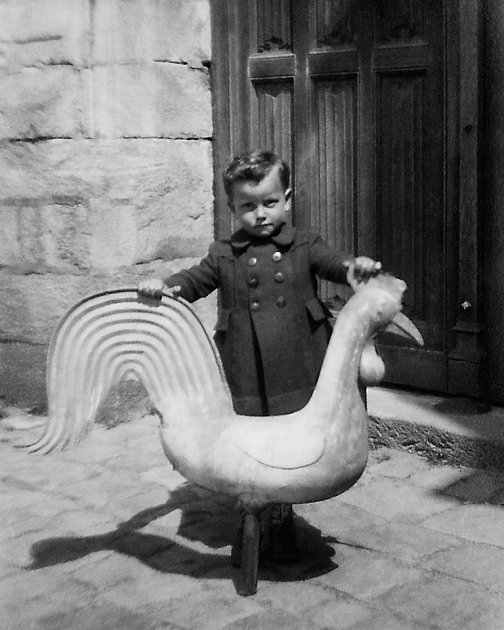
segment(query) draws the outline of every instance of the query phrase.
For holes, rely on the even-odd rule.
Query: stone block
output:
[[[462,505],[445,513],[437,515],[425,520],[422,525],[427,528],[474,542],[492,545],[496,547],[504,548],[504,517],[502,506],[485,504],[483,505]]]
[[[2,332],[0,341],[13,346],[20,343],[31,344],[47,344],[59,320],[68,308],[87,295],[96,292],[121,285],[120,275],[116,275],[115,284],[112,278],[108,282],[104,278],[88,275],[54,274],[29,273],[24,275],[4,272],[2,276],[2,289],[0,295],[0,328]],[[14,356],[10,362],[11,367],[18,363]],[[131,280],[126,284],[133,284]]]
[[[379,601],[380,605],[417,622],[422,627],[435,627],[451,630],[459,629],[470,630],[490,629],[495,630],[501,627],[504,616],[504,601],[502,597],[489,592],[480,586],[463,580],[435,575],[421,581],[408,583],[385,594]]]
[[[138,268],[120,268],[109,274],[79,274],[29,273],[25,275],[2,272],[0,279],[1,283],[0,298],[0,343],[32,343],[47,344],[59,320],[69,308],[87,296],[104,291],[122,288],[135,288],[143,276]],[[195,310],[210,333],[215,320],[216,296],[212,295],[194,304]],[[174,273],[179,266],[186,267],[193,259],[179,261],[177,266],[166,265]]]
[[[424,567],[429,570],[433,570],[446,575],[451,575],[484,587],[491,591],[498,593],[504,593],[504,549],[486,545],[478,545],[468,544],[457,548],[438,552],[424,562]]]
[[[88,0],[4,0],[0,5],[0,23],[2,27],[2,40],[0,54],[4,59],[2,65],[7,65],[12,68],[45,64],[71,64],[82,66],[89,62],[89,39],[90,17]]]
[[[440,550],[454,548],[462,543],[459,538],[431,530],[425,527],[415,526],[404,523],[390,523],[373,525],[360,529],[349,530],[343,534],[338,536],[338,541],[342,544],[361,547],[389,555],[397,559],[402,563],[413,563]]]
[[[46,401],[45,384],[45,370],[47,350],[47,346],[43,345],[16,343],[0,343],[0,395],[11,402],[21,402],[29,406],[44,406]]]
[[[204,590],[199,581],[183,575],[177,575],[177,579],[166,586],[166,576],[161,572],[157,572],[159,576],[158,580],[159,586],[147,582],[135,585],[138,589],[131,588],[117,593],[113,600],[111,591],[105,593],[102,598],[113,601],[128,601],[141,610],[144,606],[149,605],[152,612],[161,622],[166,622],[166,608],[160,609],[155,602],[161,602],[161,594],[170,602],[169,617],[169,623],[175,627],[190,628],[203,628],[207,630],[217,630],[225,628],[241,628],[246,619],[254,615],[259,615],[262,611],[255,597],[237,597],[235,592],[220,590],[217,597],[215,592],[211,590]],[[190,547],[184,547],[180,558],[182,562],[188,556],[197,562],[198,558],[190,551]],[[272,623],[269,628],[290,628],[297,630],[295,626],[279,626]],[[184,573],[185,564],[179,563],[179,572]],[[269,627],[261,624],[254,628]],[[207,565],[211,560],[207,559]]]
[[[308,608],[323,606],[324,603],[334,598],[334,593],[326,590],[318,583],[311,584],[304,581],[295,582],[283,581],[269,583],[266,589],[263,582],[263,588],[259,590],[255,598],[261,605],[265,603],[273,608],[287,611],[293,614],[298,615]]]
[[[375,611],[354,600],[343,600],[334,598],[319,605],[308,611],[304,616],[315,624],[326,629],[332,628],[339,630],[344,630],[357,627],[360,628],[360,623],[371,619],[375,613]]]
[[[324,584],[332,589],[349,595],[361,601],[370,602],[398,585],[417,580],[422,576],[422,572],[416,568],[407,566],[384,555],[361,548],[344,545],[337,545],[335,549],[335,559],[338,569],[323,575],[320,579]]]
[[[147,138],[182,137],[187,138],[211,137],[212,133],[211,99],[208,72],[196,70],[180,64],[152,62],[141,64],[93,67],[93,95],[94,133],[97,137],[106,138],[120,137]]]
[[[135,209],[128,205],[116,207],[108,200],[91,200],[92,213],[91,224],[92,237],[91,242],[91,254],[94,267],[109,268],[124,265],[130,265],[134,263],[137,246],[137,237]]]
[[[209,1],[205,0],[130,0],[126,2],[119,0],[97,0],[94,4],[94,23],[95,27],[93,53],[93,65],[122,64],[150,60],[166,60],[184,62],[197,67],[201,65],[201,61],[211,58]]]
[[[74,137],[81,133],[81,120],[82,100],[81,79],[79,71],[69,66],[51,66],[42,68],[23,68],[18,72],[0,75],[0,138],[17,139],[31,139],[45,137]]]
[[[407,522],[412,523],[420,521],[431,515],[448,511],[454,506],[454,499],[442,494],[433,497],[430,489],[418,488],[398,480],[385,478],[375,481],[364,486],[355,485],[341,497],[341,501],[359,507],[388,520],[392,519],[396,522]]]
[[[12,143],[0,148],[0,171],[3,175],[2,198],[21,197],[79,196],[85,198],[101,198],[106,196],[116,200],[123,200],[135,196],[143,203],[164,196],[179,189],[201,201],[202,197],[208,202],[212,191],[212,170],[211,143],[206,141],[150,139],[111,140],[95,142],[60,139],[42,143]]]
[[[10,265],[42,262],[68,270],[68,266],[109,268],[148,262],[152,260],[204,256],[213,237],[213,207],[211,143],[203,141],[145,140],[124,140],[101,142],[55,140],[47,143],[11,143],[0,150],[0,170],[6,176],[3,191],[6,220],[0,230],[10,242],[0,256],[1,262]],[[62,226],[52,225],[52,234],[45,234],[46,243],[32,238],[38,227],[30,224],[32,207],[43,207],[49,226],[51,214],[67,218]],[[29,237],[45,249],[30,247]],[[19,233],[26,235],[22,248],[18,241]],[[71,252],[65,249],[65,242],[71,245]]]
[[[2,222],[0,226],[0,240],[5,244],[0,253],[0,264],[13,266],[36,265],[70,269],[74,267],[81,268],[89,266],[89,244],[88,211],[80,199],[19,199],[6,206],[0,200],[0,211],[2,215]]]

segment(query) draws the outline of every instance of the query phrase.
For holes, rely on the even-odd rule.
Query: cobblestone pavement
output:
[[[416,629],[501,630],[504,626],[504,475],[492,472],[432,465],[415,454],[387,449],[372,451],[366,472],[356,486],[338,498],[319,503],[295,506],[301,556],[296,564],[260,569],[257,595],[243,598],[234,591],[237,572],[229,563],[230,546],[236,526],[236,513],[229,501],[188,486],[164,458],[157,432],[157,418],[149,416],[108,430],[97,425],[88,440],[75,449],[42,457],[13,448],[6,422],[0,421],[0,456],[2,516],[0,574],[0,626],[3,630],[18,629],[71,630],[264,629],[412,630]]]

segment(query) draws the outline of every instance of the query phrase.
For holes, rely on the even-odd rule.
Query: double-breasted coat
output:
[[[293,228],[284,224],[278,233],[267,239],[253,240],[245,230],[239,230],[229,239],[214,242],[198,265],[177,273],[164,281],[169,286],[180,285],[182,297],[191,302],[219,289],[219,309],[214,338],[219,350],[237,413],[248,415],[274,415],[293,412],[308,403],[317,380],[331,332],[330,313],[317,297],[317,277],[336,282],[346,282],[345,261],[353,260],[353,256],[329,248],[318,234]]]

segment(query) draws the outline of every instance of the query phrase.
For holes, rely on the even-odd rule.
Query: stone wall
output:
[[[191,264],[205,253],[213,235],[211,128],[211,101],[207,61],[210,57],[209,0],[0,0],[0,395],[10,402],[44,406],[45,397],[45,363],[48,341],[57,322],[69,306],[88,294],[108,289],[135,286],[141,277],[174,271]],[[196,306],[209,328],[213,323],[215,305],[212,298]]]

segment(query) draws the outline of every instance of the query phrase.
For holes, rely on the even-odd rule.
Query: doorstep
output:
[[[367,402],[370,419],[370,439],[373,446],[388,446],[419,453],[433,461],[455,465],[494,469],[504,471],[504,408],[491,406],[469,398],[444,396],[397,388],[377,387],[367,389]]]

